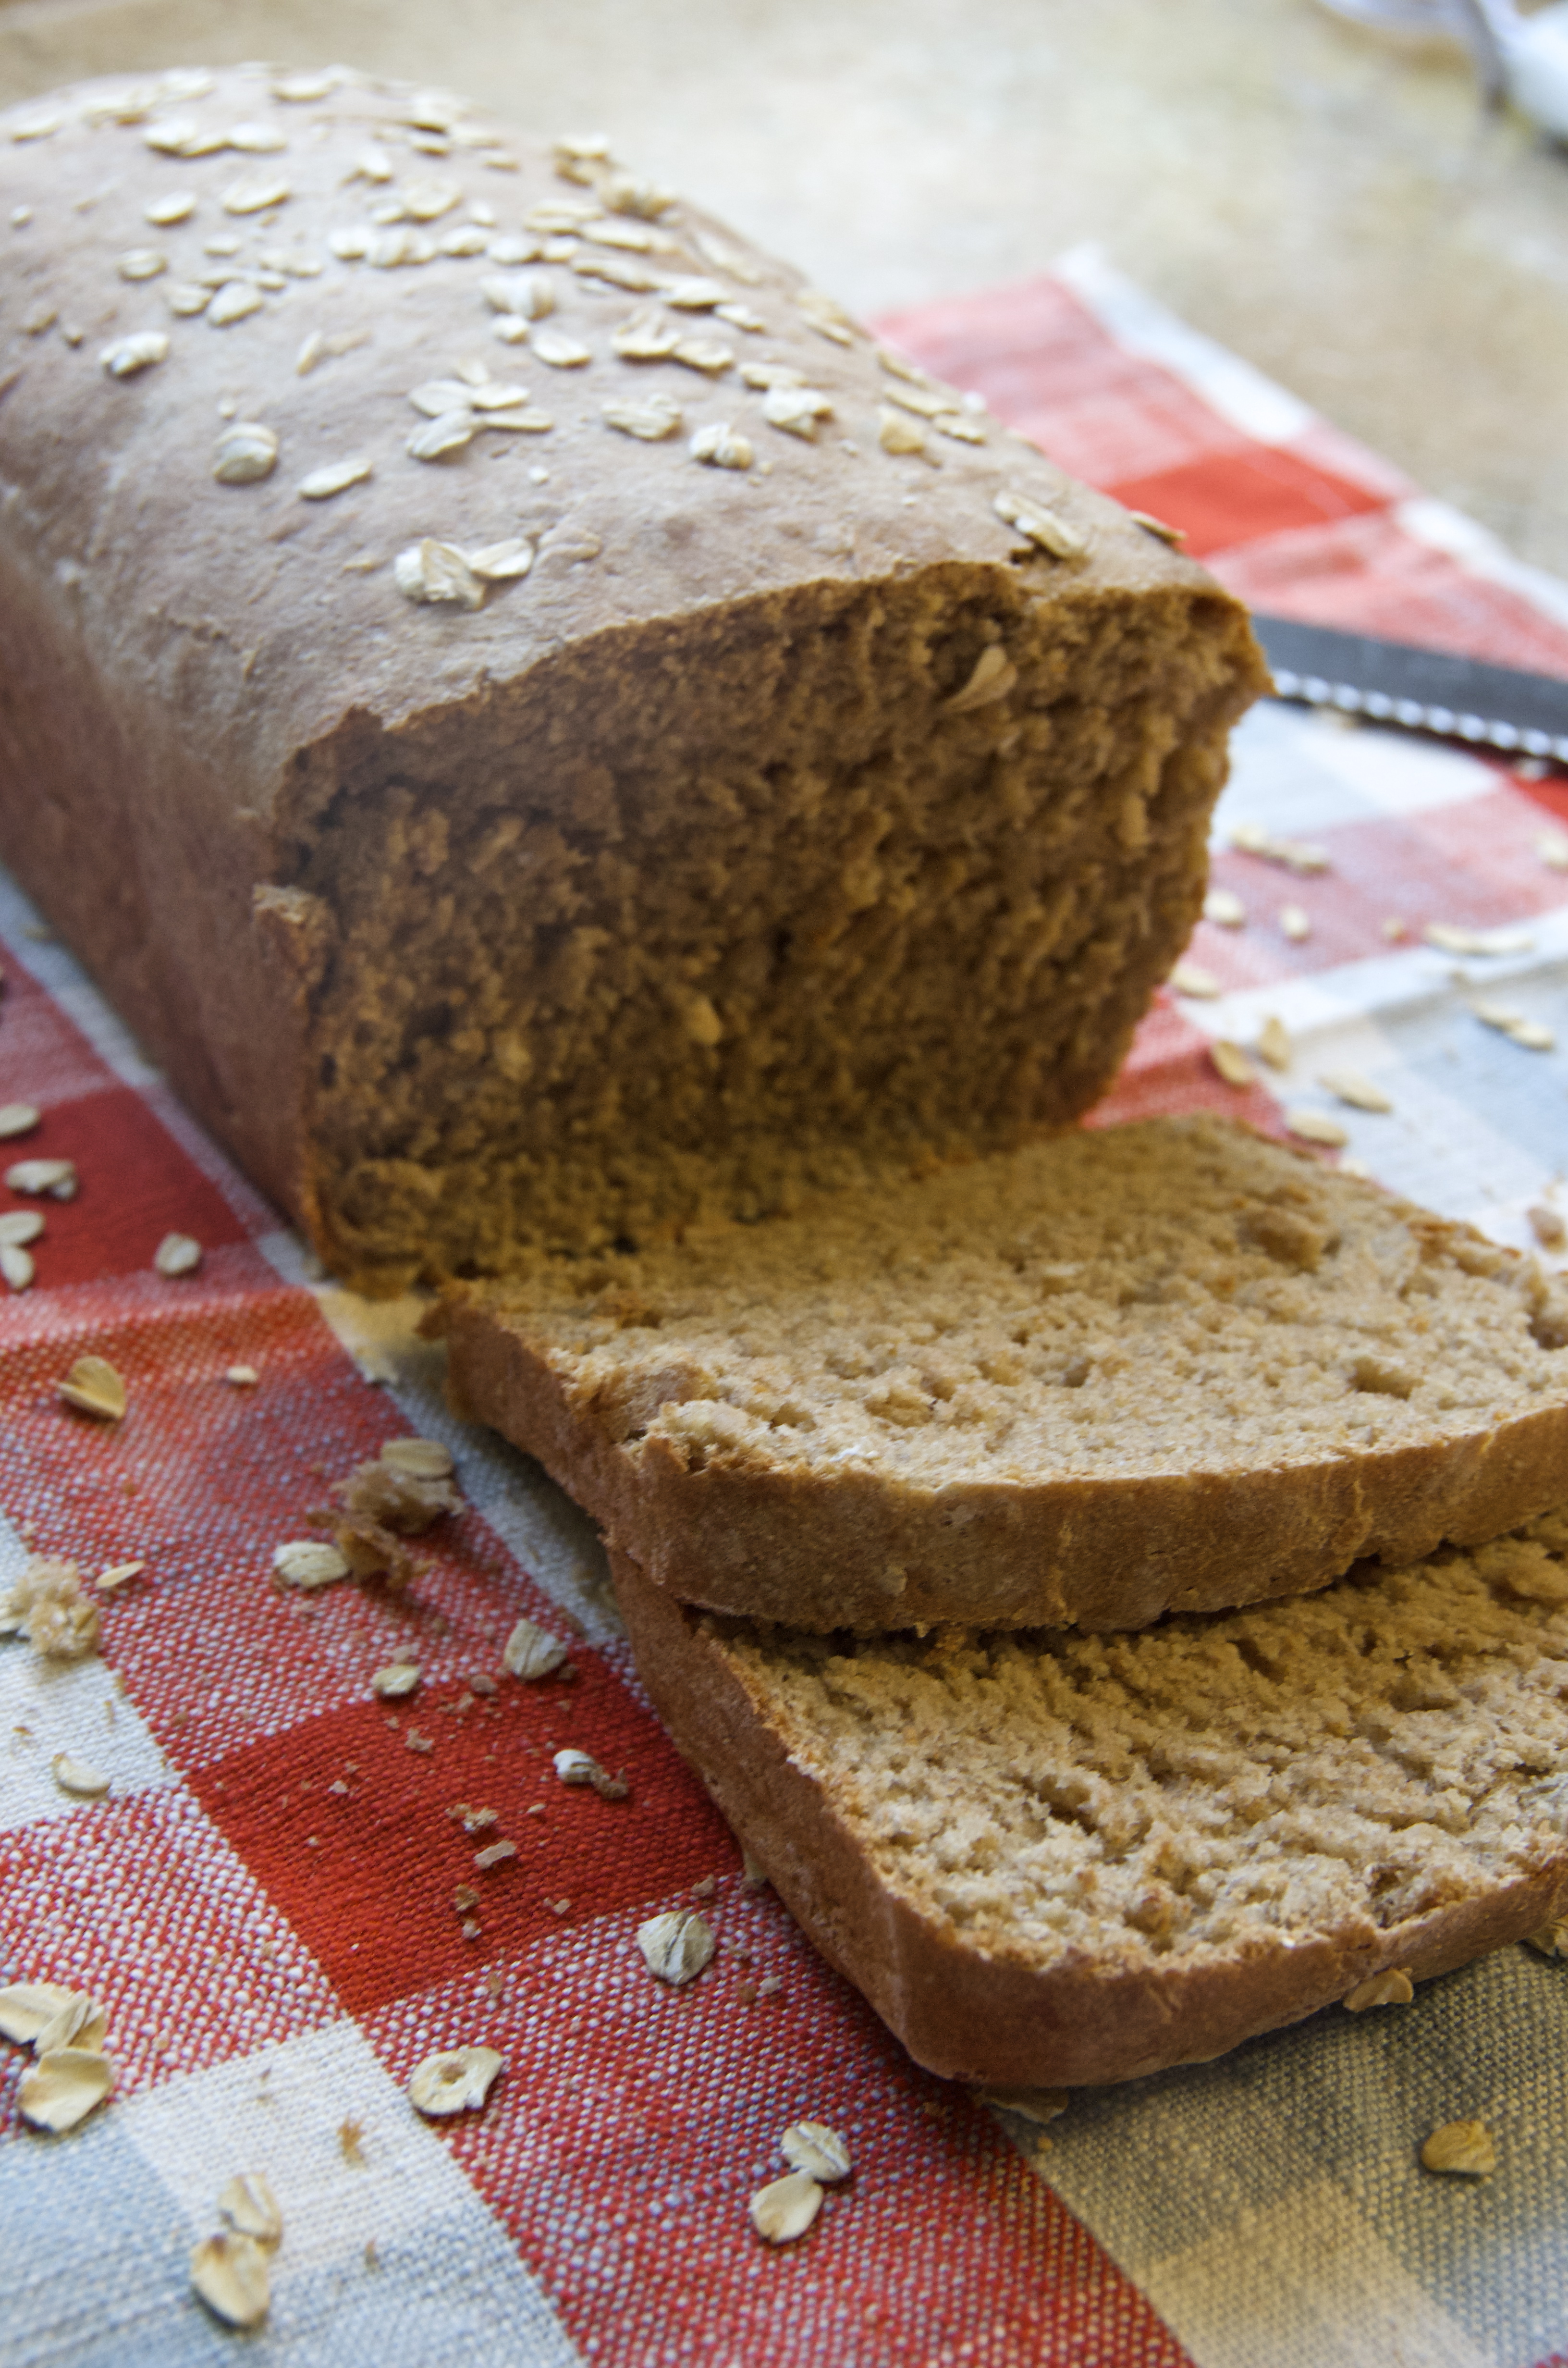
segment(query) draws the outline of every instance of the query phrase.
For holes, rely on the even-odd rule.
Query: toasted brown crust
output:
[[[705,1608],[825,1633],[844,1626],[868,1632],[945,1621],[1139,1628],[1166,1611],[1208,1611],[1324,1587],[1365,1556],[1394,1565],[1418,1560],[1442,1543],[1480,1543],[1560,1501],[1568,1457],[1568,1406],[1558,1402],[1464,1437],[1280,1468],[1099,1481],[1046,1476],[1037,1482],[899,1490],[879,1474],[845,1473],[827,1485],[812,1473],[686,1465],[665,1441],[647,1439],[635,1461],[578,1406],[540,1346],[494,1303],[457,1296],[446,1313],[453,1387],[466,1409],[535,1456],[659,1587]]]
[[[817,1781],[791,1755],[699,1618],[680,1607],[624,1554],[612,1554],[613,1577],[641,1676],[679,1748],[814,1946],[856,1986],[918,2063],[940,2076],[1002,2087],[1073,2087],[1126,2080],[1181,2064],[1209,2061],[1256,2034],[1292,2023],[1343,1998],[1369,1975],[1398,1968],[1423,1981],[1520,1939],[1560,1912],[1568,1898],[1568,1848],[1542,1872],[1383,1930],[1370,1920],[1296,1946],[1260,1947],[1238,1962],[1124,1973],[1083,1958],[1050,1968],[960,1946],[885,1887]]]

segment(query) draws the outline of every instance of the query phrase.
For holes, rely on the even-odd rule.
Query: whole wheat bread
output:
[[[935,1621],[1136,1627],[1167,1610],[1207,1610],[1322,1585],[1364,1555],[1410,1562],[1446,1539],[1483,1540],[1560,1500],[1568,1463],[1568,1305],[1534,1262],[1221,1118],[1199,1115],[1086,1133],[878,1190],[841,1193],[796,1219],[715,1229],[641,1255],[545,1261],[518,1282],[461,1291],[448,1310],[454,1388],[464,1405],[538,1457],[655,1581],[687,1601],[818,1631],[904,1627]]]
[[[1115,1637],[951,1630],[926,1640],[813,1637],[685,1610],[620,1554],[612,1563],[640,1672],[679,1747],[812,1941],[857,1986],[919,2062],[950,2078],[1026,2087],[1115,2081],[1210,2056],[1349,1995],[1373,1974],[1402,1969],[1418,1982],[1536,1930],[1568,1905],[1568,1516],[1557,1513],[1503,1541],[1393,1573],[1366,1565],[1313,1597]]]
[[[1154,534],[871,337],[798,274],[585,142],[520,140],[462,98],[341,71],[291,74],[259,66],[88,83],[0,115],[0,849],[198,1111],[310,1235],[331,1268],[367,1290],[507,1269],[535,1243],[593,1246],[789,1205],[801,1191],[947,1151],[991,1147],[1080,1111],[1103,1087],[1197,916],[1228,724],[1267,680],[1240,604]]]

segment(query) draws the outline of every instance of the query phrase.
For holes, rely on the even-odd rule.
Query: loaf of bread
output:
[[[1228,724],[1266,680],[1241,608],[1164,541],[867,335],[820,291],[580,139],[538,149],[447,94],[256,67],[75,87],[0,116],[0,850],[200,1114],[348,1280],[381,1292],[426,1277],[506,1271],[531,1244],[592,1247],[788,1206],[803,1191],[1017,1140],[1071,1119],[1102,1089],[1196,916]]]
[[[1363,1555],[1395,1563],[1494,1535],[1560,1500],[1568,1471],[1568,1301],[1534,1262],[1221,1117],[1200,1113],[1074,1134],[884,1189],[843,1193],[795,1218],[714,1228],[639,1254],[542,1261],[529,1278],[458,1289],[447,1315],[454,1386],[464,1406],[536,1455],[656,1583],[698,1604],[818,1631],[903,1627],[940,1621],[1134,1628],[1167,1610],[1210,1610],[1325,1584]]]
[[[1317,1596],[1117,1637],[951,1630],[926,1640],[817,1638],[685,1610],[623,1555],[613,1565],[641,1675],[683,1752],[814,1945],[858,1987],[917,2061],[940,2075],[1007,2087],[1110,2082],[1209,2057],[1335,2001],[1367,2007],[1549,1923],[1568,1907],[1568,1515],[1558,1513],[1501,1542],[1394,1573],[1364,1566]]]

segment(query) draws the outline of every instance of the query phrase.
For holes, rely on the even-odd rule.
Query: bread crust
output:
[[[1218,2056],[1251,2037],[1295,2022],[1339,2000],[1370,1975],[1399,1968],[1424,1981],[1524,1937],[1568,1906],[1568,1846],[1540,1872],[1382,1930],[1370,1920],[1294,1946],[1259,1947],[1238,1961],[1158,1971],[1108,1969],[1079,1956],[1051,1968],[960,1945],[885,1887],[821,1787],[763,1713],[699,1617],[682,1608],[625,1554],[613,1553],[610,1565],[640,1675],[681,1752],[702,1776],[717,1805],[814,1945],[864,1996],[916,2061],[939,2076],[997,2087],[1067,2088],[1116,2082]]]
[[[1167,1611],[1208,1611],[1327,1586],[1359,1558],[1414,1563],[1443,1543],[1480,1543],[1557,1504],[1568,1462],[1568,1405],[1557,1403],[1460,1438],[1301,1466],[1100,1481],[1060,1477],[915,1491],[871,1474],[842,1473],[826,1485],[812,1473],[730,1468],[717,1459],[694,1471],[658,1437],[645,1439],[635,1460],[571,1395],[540,1347],[483,1296],[455,1296],[446,1311],[453,1385],[467,1409],[534,1455],[659,1588],[706,1609],[826,1633],[841,1627],[865,1632],[947,1621],[1008,1626],[1066,1624],[1106,1630],[1140,1628]]]

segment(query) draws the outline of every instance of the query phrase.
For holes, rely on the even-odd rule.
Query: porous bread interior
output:
[[[1225,1474],[1305,1464],[1469,1436],[1560,1399],[1567,1376],[1568,1305],[1534,1262],[1210,1113],[1082,1133],[890,1189],[845,1194],[793,1221],[716,1229],[635,1257],[553,1262],[497,1295],[495,1307],[547,1356],[573,1404],[638,1458],[644,1440],[668,1443],[689,1471],[709,1463],[820,1476],[873,1472],[906,1487]]]
[[[942,1631],[930,1639],[816,1637],[708,1616],[703,1622],[753,1702],[892,1893],[964,1948],[1049,1966],[1085,1955],[1107,1970],[1199,1965],[1370,1923],[1380,1930],[1487,1892],[1562,1855],[1568,1799],[1568,1513],[1553,1513],[1492,1544],[1390,1573],[1364,1564],[1324,1593],[1232,1614],[1176,1618],[1134,1635]]]
[[[361,718],[303,767],[292,879],[335,916],[333,952],[312,998],[311,1132],[330,1252],[344,1270],[384,1289],[424,1276],[504,1272],[532,1245],[579,1247],[660,1235],[698,1218],[751,1217],[921,1156],[971,1153],[1071,1119],[1103,1087],[1197,915],[1208,814],[1223,777],[1225,728],[1257,685],[1244,619],[1229,602],[1189,586],[1035,596],[1007,569],[955,563],[873,586],[831,583],[596,639],[472,706],[437,710],[392,736]],[[966,712],[943,709],[998,639],[1019,671],[1010,696]]]

